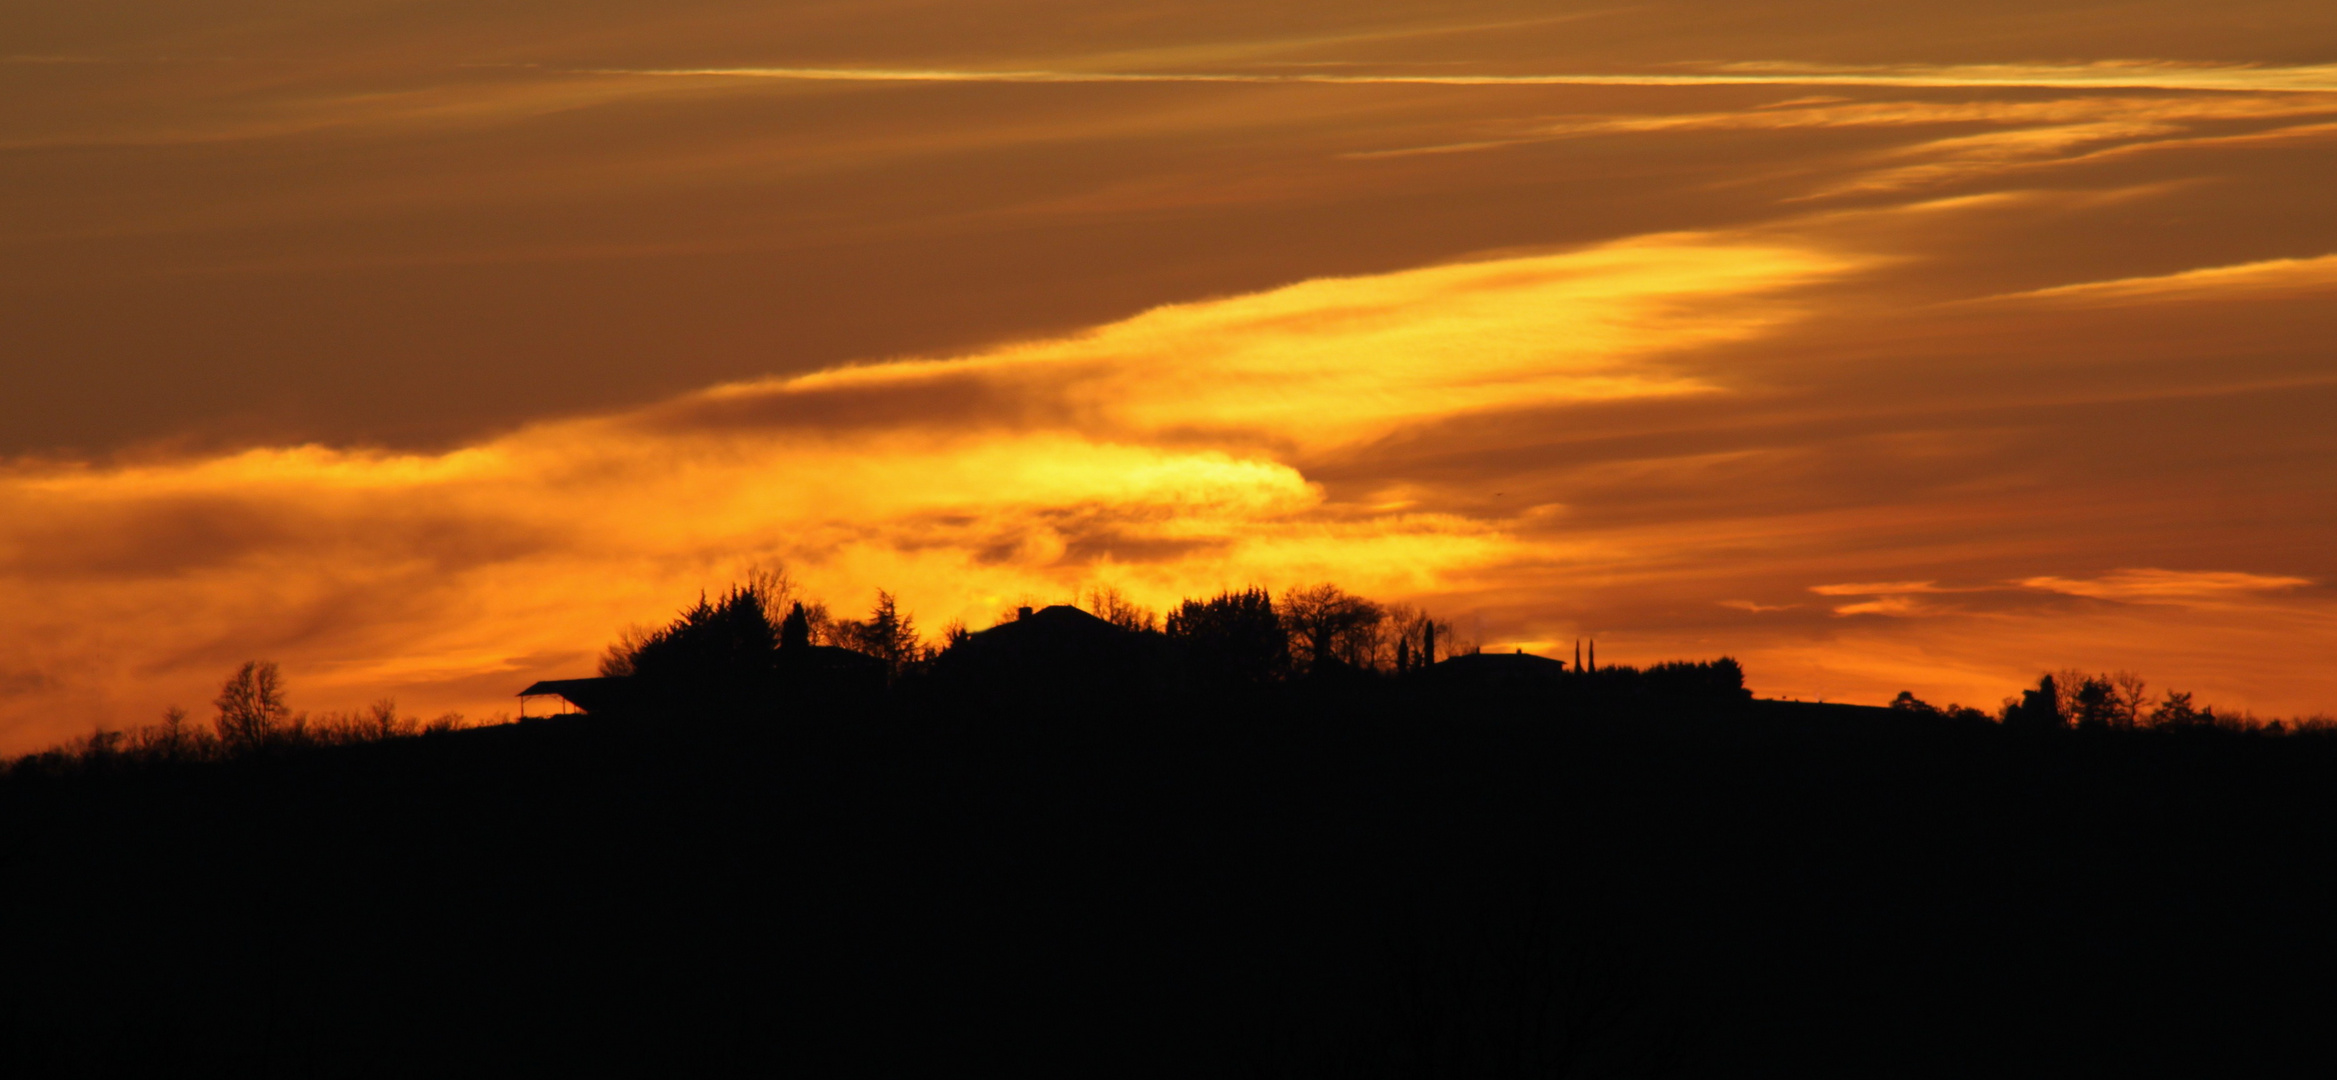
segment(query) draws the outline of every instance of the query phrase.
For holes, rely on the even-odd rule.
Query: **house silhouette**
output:
[[[1463,684],[1476,687],[1520,689],[1555,685],[1568,674],[1565,662],[1519,651],[1510,654],[1492,653],[1473,653],[1450,657],[1429,666],[1420,673],[1423,678],[1441,683]]]
[[[1055,605],[1036,610],[1020,608],[1017,618],[969,636],[939,656],[933,668],[934,683],[939,690],[1003,704],[1100,704],[1125,695],[1163,692],[1178,683],[1178,665],[1165,637],[1126,629],[1072,605]]]
[[[596,715],[616,715],[679,705],[746,709],[759,712],[786,711],[796,703],[822,702],[883,691],[890,675],[886,664],[880,659],[848,648],[805,644],[773,649],[766,667],[732,673],[718,686],[673,684],[673,680],[630,675],[541,680],[520,691],[523,717],[528,699],[551,696],[566,700],[578,711]]]

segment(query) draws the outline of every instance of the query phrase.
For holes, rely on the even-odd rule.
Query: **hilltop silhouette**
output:
[[[611,648],[598,677],[539,681],[521,691],[522,698],[555,697],[584,712],[606,715],[672,714],[715,710],[776,715],[847,695],[887,689],[943,708],[1037,712],[1106,710],[1125,702],[1251,694],[1269,685],[1312,689],[1424,680],[1445,693],[1546,693],[1556,703],[1640,699],[1733,704],[1751,697],[1733,659],[1597,668],[1536,656],[1453,649],[1451,628],[1409,608],[1390,609],[1329,584],[1287,591],[1279,601],[1256,587],[1183,602],[1164,621],[1112,590],[1089,598],[1101,615],[1070,604],[1018,608],[980,632],[954,626],[941,644],[923,643],[890,594],[879,592],[876,609],[866,622],[836,622],[822,605],[792,599],[793,583],[774,577],[758,585],[735,586],[713,602],[702,597],[666,627],[634,634]],[[791,606],[775,623],[771,609],[782,601]]]
[[[1732,659],[1627,665],[1474,649],[1432,617],[1320,586],[1275,597],[1251,588],[1183,602],[1162,618],[1101,590],[1078,605],[1020,605],[980,631],[951,625],[929,643],[891,595],[852,621],[769,575],[697,600],[664,626],[626,633],[593,676],[534,684],[575,711],[490,727],[402,717],[390,701],[350,714],[297,713],[286,674],[257,660],[230,674],[207,726],[174,709],[161,723],[16,760],[0,782],[0,917],[10,929],[0,1028],[11,1075],[391,1076],[546,1072],[1424,1077],[2268,1075],[2320,1061],[2318,977],[2337,956],[2325,911],[2337,897],[2337,745],[2320,722],[2247,723],[2126,676],[2054,673],[1995,713],[1901,696],[1889,708],[1755,701]]]

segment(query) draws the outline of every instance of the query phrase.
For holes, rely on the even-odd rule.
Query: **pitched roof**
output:
[[[1514,682],[1547,680],[1562,677],[1568,668],[1564,662],[1520,651],[1515,653],[1476,653],[1452,657],[1432,665],[1428,671],[1443,677],[1458,677],[1487,682]]]

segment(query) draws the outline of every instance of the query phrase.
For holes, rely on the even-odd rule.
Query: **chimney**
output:
[[[1596,669],[1595,646],[1595,639],[1592,639],[1589,647],[1589,670],[1595,673]]]
[[[1429,620],[1424,627],[1424,644],[1422,652],[1422,662],[1424,666],[1433,665],[1436,661],[1435,623]]]
[[[1033,613],[1033,609],[1028,606],[1020,606],[1017,610],[1017,620],[1028,619]]]

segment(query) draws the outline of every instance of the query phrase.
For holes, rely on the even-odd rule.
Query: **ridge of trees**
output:
[[[70,767],[86,770],[129,764],[192,764],[448,733],[472,725],[461,713],[449,712],[427,721],[400,712],[394,698],[382,698],[361,709],[312,713],[292,710],[287,700],[285,679],[275,661],[255,660],[243,662],[223,683],[209,724],[193,722],[187,708],[174,704],[165,708],[157,722],[119,730],[102,728],[62,745],[5,762],[0,772],[53,770]]]
[[[2212,705],[2196,705],[2193,693],[2169,689],[2154,699],[2144,678],[2131,672],[2095,673],[2066,669],[2042,674],[2037,685],[2005,699],[1993,714],[1958,703],[1936,708],[1903,690],[1889,707],[1897,711],[1969,721],[1994,721],[2009,729],[2031,731],[2216,730],[2272,734],[2337,731],[2337,719],[2324,715],[2261,719],[2246,711],[2218,710]]]
[[[1263,686],[1333,672],[1402,676],[1448,658],[1480,652],[1441,621],[1408,604],[1383,605],[1328,583],[1286,589],[1279,597],[1256,585],[1183,600],[1163,616],[1109,585],[1093,587],[1077,598],[1089,613],[1124,631],[1174,643],[1207,686]],[[775,672],[789,651],[823,647],[858,654],[880,663],[887,681],[916,680],[974,633],[958,621],[946,625],[937,641],[925,640],[894,594],[879,588],[866,619],[838,618],[780,568],[757,569],[715,597],[704,594],[663,627],[628,627],[606,650],[598,666],[603,677],[635,677],[670,686],[720,687]],[[459,712],[426,721],[399,712],[394,698],[346,712],[295,712],[287,702],[285,678],[276,662],[256,659],[242,663],[222,684],[209,724],[194,722],[184,707],[169,705],[156,723],[117,730],[103,728],[51,749],[0,762],[0,771],[95,766],[124,762],[208,762],[308,748],[351,745],[448,732],[471,725]],[[2009,731],[2217,731],[2266,735],[2337,732],[2337,719],[2323,714],[2269,719],[2196,702],[2193,693],[2169,689],[2154,698],[2145,679],[2131,672],[2091,673],[2069,669],[2047,673],[1991,711],[1958,703],[1937,707],[1903,690],[1886,708],[1913,717],[2000,725]],[[1617,663],[1567,674],[1592,682],[1636,687],[1658,697],[1706,700],[1746,695],[1743,668],[1733,658],[1708,661],[1666,661],[1641,669]],[[1019,604],[998,616],[1000,626],[1030,609]]]
[[[1074,600],[1087,611],[1124,631],[1182,642],[1213,666],[1236,673],[1236,681],[1265,683],[1334,667],[1401,673],[1462,651],[1451,628],[1409,605],[1382,605],[1325,583],[1286,590],[1279,599],[1255,586],[1182,602],[1164,618],[1112,586],[1096,586]],[[880,588],[867,619],[836,618],[825,604],[805,596],[784,570],[758,570],[714,599],[703,596],[663,628],[631,627],[609,646],[598,668],[603,677],[644,676],[660,679],[719,678],[721,672],[751,672],[769,665],[776,652],[805,645],[848,649],[883,661],[890,678],[914,677],[973,633],[959,622],[947,625],[938,641],[925,640],[893,594]],[[1015,620],[1024,604],[1000,614],[994,626]]]

